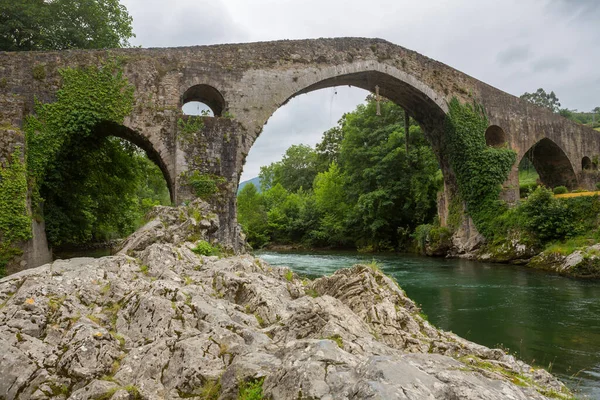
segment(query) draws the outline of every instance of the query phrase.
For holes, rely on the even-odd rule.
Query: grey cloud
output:
[[[538,73],[548,71],[560,72],[564,72],[569,68],[570,62],[567,58],[559,56],[547,56],[549,57],[544,57],[537,60],[532,64],[532,71]]]
[[[502,65],[507,65],[522,61],[526,61],[530,58],[532,54],[529,45],[516,45],[508,48],[502,51],[497,54],[497,62]]]
[[[134,18],[133,27],[137,37],[133,40],[134,44],[146,47],[173,47],[220,43],[238,41],[245,36],[243,30],[235,24],[227,8],[219,1],[192,1],[188,0],[173,2],[166,6],[164,0],[125,0],[125,4]]]
[[[575,19],[597,23],[597,20],[600,16],[600,2],[597,0],[551,0],[550,5],[551,12],[557,13],[562,16],[567,16]]]

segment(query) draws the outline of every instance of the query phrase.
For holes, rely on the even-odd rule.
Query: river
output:
[[[300,275],[314,277],[331,274],[336,270],[362,262],[377,261],[385,273],[395,278],[408,295],[421,306],[429,321],[439,328],[453,332],[474,342],[490,347],[502,347],[526,362],[546,368],[558,376],[575,392],[593,399],[600,399],[600,282],[571,279],[522,267],[498,264],[489,264],[464,260],[428,258],[409,255],[364,255],[355,253],[325,252],[257,252],[256,255],[272,265],[289,267]]]

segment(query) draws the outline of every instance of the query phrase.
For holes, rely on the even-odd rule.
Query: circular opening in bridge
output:
[[[190,87],[183,95],[182,100],[182,110],[185,115],[221,116],[225,108],[225,101],[219,90],[209,85],[201,84]]]
[[[505,147],[507,144],[507,137],[503,129],[496,125],[492,125],[488,127],[485,133],[486,145],[493,147]]]
[[[585,170],[592,170],[594,169],[594,165],[589,157],[585,156],[584,156],[582,160],[582,169]]]

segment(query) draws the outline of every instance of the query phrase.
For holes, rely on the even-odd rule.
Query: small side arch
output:
[[[191,102],[197,102],[202,103],[209,107],[215,117],[220,117],[226,108],[226,104],[223,96],[217,89],[209,85],[203,84],[199,84],[193,86],[186,90],[182,97],[182,102],[181,106]]]
[[[487,128],[485,134],[485,138],[487,146],[499,148],[500,147],[505,147],[508,142],[507,136],[503,129],[496,125],[492,125]]]
[[[592,161],[589,157],[585,156],[582,159],[582,170],[591,170],[595,169]]]
[[[554,142],[548,138],[544,138],[539,141],[528,150],[525,155],[531,162],[539,175],[540,180],[546,187],[553,188],[559,186],[565,186],[571,190],[577,186],[577,178],[572,164],[565,152]]]

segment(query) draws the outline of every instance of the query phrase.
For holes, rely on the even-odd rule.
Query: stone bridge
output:
[[[453,186],[453,176],[440,146],[448,100],[454,96],[463,102],[476,100],[486,108],[490,124],[485,136],[489,146],[508,146],[518,153],[517,161],[505,185],[504,198],[510,202],[518,199],[518,162],[526,155],[530,156],[544,183],[551,187],[562,185],[570,187],[589,186],[595,183],[585,169],[595,169],[600,152],[600,133],[530,104],[435,60],[380,39],[338,38],[173,48],[48,52],[0,53],[0,162],[4,162],[14,147],[25,143],[20,129],[26,116],[33,111],[34,98],[44,102],[52,102],[60,85],[59,68],[99,65],[104,60],[117,56],[124,61],[124,74],[135,88],[135,108],[122,125],[100,124],[98,134],[119,136],[141,146],[160,167],[166,179],[174,202],[180,203],[194,196],[188,183],[191,172],[224,178],[218,200],[222,230],[217,238],[232,245],[237,234],[235,194],[246,156],[272,114],[293,97],[319,89],[344,85],[356,86],[373,92],[378,85],[381,95],[399,104],[423,127],[435,150],[444,174],[446,196]],[[204,127],[194,134],[182,138],[178,121],[186,118],[181,111],[183,105],[193,101],[203,102],[212,109],[215,117],[204,117]],[[22,267],[39,265],[48,258],[43,223],[34,223],[34,239],[26,245]],[[447,213],[441,206],[442,222]]]

